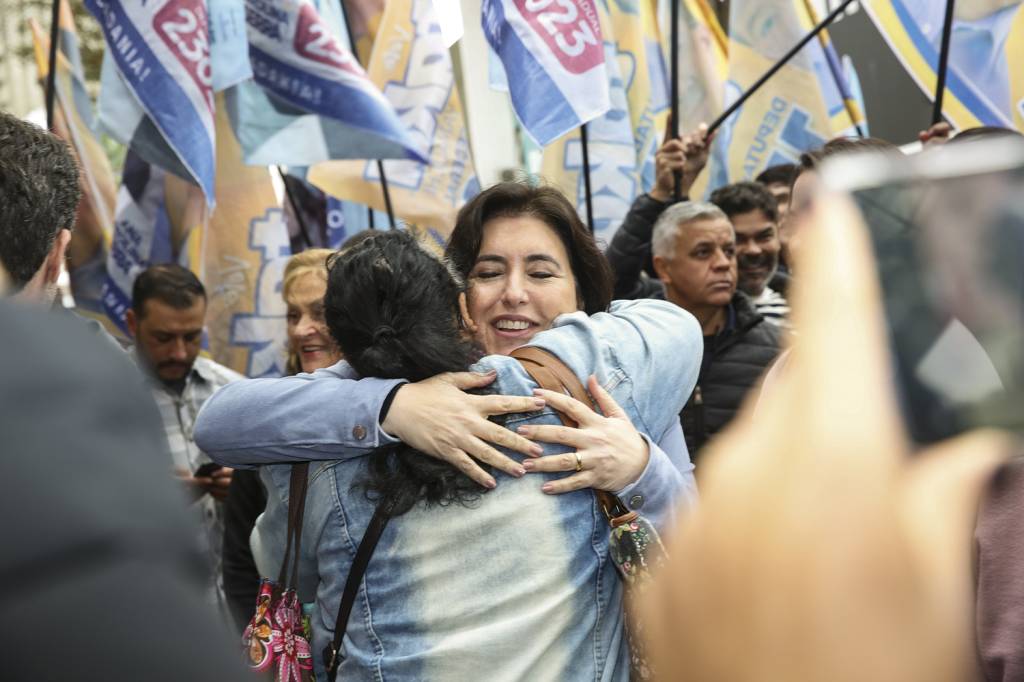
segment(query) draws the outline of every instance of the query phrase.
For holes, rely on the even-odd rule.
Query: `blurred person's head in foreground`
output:
[[[182,388],[200,350],[207,304],[205,288],[195,275],[188,269],[176,264],[152,265],[137,276],[132,289],[132,306],[125,314],[129,332],[135,342],[136,355],[143,365],[168,388]]]
[[[0,261],[9,274],[11,282],[9,292],[32,302],[50,303],[56,298],[56,285],[70,240],[80,196],[79,175],[77,164],[67,145],[57,137],[33,124],[21,120],[0,110]]]
[[[0,303],[0,431],[3,435],[5,492],[0,511],[9,522],[0,527],[0,570],[18,587],[17,618],[4,618],[0,634],[10,648],[4,653],[4,680],[53,679],[52,641],[75,641],[75,668],[88,671],[83,677],[114,682],[137,680],[143,667],[147,682],[178,682],[182,680],[246,680],[249,676],[236,652],[238,638],[229,634],[218,611],[203,596],[207,568],[196,540],[195,522],[182,496],[165,474],[170,455],[160,416],[150,391],[144,390],[128,357],[70,316],[50,314],[38,307]],[[108,609],[113,594],[133,606],[97,626],[96,615]],[[184,656],[169,646],[156,620],[177,624],[175,640],[190,653]]]
[[[788,252],[794,252],[799,249],[800,227],[810,209],[813,200],[820,190],[820,179],[819,168],[825,160],[836,156],[863,153],[881,153],[902,154],[897,146],[883,139],[870,137],[858,138],[836,138],[827,142],[820,148],[803,153],[794,179],[786,221],[782,224],[783,240],[787,245]]]
[[[949,142],[960,143],[977,140],[986,140],[1010,138],[1023,138],[1024,134],[1016,130],[1012,129],[995,126],[979,126],[977,127],[965,129],[956,134]]]
[[[781,246],[778,228],[778,210],[776,198],[765,186],[757,182],[739,182],[719,188],[711,194],[710,201],[724,211],[734,229],[738,274],[738,288],[754,298],[760,297],[778,269]]]
[[[315,248],[303,251],[290,258],[284,270],[282,282],[282,295],[287,307],[286,319],[287,323],[288,353],[287,370],[289,374],[308,372],[333,365],[341,359],[341,353],[326,326],[323,301],[327,286],[327,259],[334,253],[331,249]]]
[[[703,202],[681,202],[670,207],[661,214],[654,226],[652,241],[653,263],[659,278],[664,285],[667,299],[690,312],[699,320],[706,335],[710,332],[708,325],[720,317],[736,291],[737,277],[736,241],[733,227],[725,213],[716,205]]]
[[[747,407],[708,450],[699,477],[703,500],[667,542],[670,559],[644,599],[644,621],[655,668],[664,679],[811,682],[951,682],[971,679],[974,666],[972,532],[978,496],[985,479],[1006,452],[1007,441],[992,432],[969,434],[912,457],[898,409],[869,237],[857,209],[844,199],[824,196],[810,209],[805,249],[797,254],[801,277],[794,283],[793,313],[802,334],[775,386],[772,400]]]
[[[611,301],[612,281],[610,266],[574,207],[558,189],[545,186],[533,186],[525,182],[502,182],[487,188],[471,200],[460,210],[445,252],[446,257],[467,284],[466,324],[474,331],[478,342],[489,354],[506,354],[527,343],[535,334],[550,328],[556,316],[581,310],[589,314],[605,311]]]
[[[784,219],[789,206],[790,196],[794,179],[798,169],[797,164],[785,163],[768,167],[755,177],[755,181],[764,185],[775,198],[777,203],[780,223]]]

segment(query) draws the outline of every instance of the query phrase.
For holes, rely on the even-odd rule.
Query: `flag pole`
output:
[[[706,140],[762,86],[789,61],[808,43],[830,24],[851,4],[858,0],[844,0],[808,33],[719,116],[708,128],[705,136]]]
[[[948,61],[954,12],[954,0],[947,0],[942,34],[936,85],[932,118],[933,125],[943,121],[942,111],[946,79],[948,70]]]
[[[55,79],[56,65],[59,36],[59,28],[61,5],[61,0],[53,0],[50,34],[49,57],[45,97],[47,129],[54,132]]]
[[[580,137],[582,152],[586,215],[587,219],[587,225],[591,233],[594,233],[593,203],[591,183],[590,168],[588,145],[587,125],[584,123],[580,128]]]
[[[671,4],[670,49],[670,106],[669,133],[670,139],[679,139],[679,76],[678,72],[679,62],[678,50],[679,32],[679,13],[681,0],[670,0]],[[680,201],[682,193],[682,170],[674,170],[673,175],[673,197],[675,201]]]
[[[381,185],[382,193],[389,222],[390,229],[396,229],[396,222],[387,179],[382,159],[376,160]],[[344,0],[339,0],[339,4],[341,9],[346,30],[351,53],[356,62],[361,64],[357,50],[351,23],[348,14],[348,10],[345,6]],[[369,208],[369,225],[372,230],[375,226],[373,217],[372,208]]]

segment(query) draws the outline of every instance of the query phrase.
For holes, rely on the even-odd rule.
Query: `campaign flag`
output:
[[[867,124],[864,114],[864,109],[847,80],[844,67],[832,43],[827,29],[822,29],[818,34],[817,38],[824,55],[827,73],[818,73],[819,80],[822,84],[823,91],[828,92],[827,84],[831,81],[832,89],[842,102],[845,115],[849,124],[866,134]],[[802,4],[809,26],[815,26],[820,22],[811,0],[802,0]],[[841,126],[842,123],[833,122],[833,127]]]
[[[226,92],[225,101],[234,132],[242,147],[243,160],[250,165],[306,166],[345,154],[330,148],[332,144],[345,148],[348,128],[332,119],[317,116],[272,97],[252,80],[246,19],[246,0],[210,0],[211,50],[215,88],[221,71],[231,72],[235,64],[244,63],[247,73],[234,78]],[[334,36],[345,36],[340,2],[321,0],[314,4]]]
[[[642,0],[632,2],[619,2],[597,5],[603,30],[610,109],[587,124],[595,235],[599,241],[609,242],[622,221],[635,197],[650,188],[654,179],[653,156],[659,143],[668,113],[667,81],[651,4]],[[574,130],[543,149],[541,175],[574,199],[581,215],[585,212],[585,187],[579,130]]]
[[[604,113],[611,106],[598,5],[595,0],[482,0],[482,27],[488,42],[503,64],[514,110],[524,129],[539,146],[545,146],[564,134]]]
[[[449,51],[444,45],[430,0],[391,0],[387,5],[378,30],[368,69],[369,76],[398,113],[402,124],[418,147],[427,151],[428,164],[412,161],[383,161],[394,211],[399,218],[426,230],[433,230],[435,239],[443,239],[451,230],[458,207],[479,191],[471,155],[466,127]],[[329,195],[380,210],[385,209],[376,161],[329,161],[311,166],[306,179]]]
[[[223,106],[216,115],[217,154],[216,183],[217,206],[207,213],[199,229],[194,230],[186,250],[191,268],[198,273],[208,292],[207,333],[210,354],[214,360],[250,377],[280,376],[285,370],[286,310],[281,291],[283,271],[291,252],[287,227],[267,168],[245,165]]]
[[[148,122],[154,126],[187,173],[202,188],[208,204],[214,203],[214,168],[215,154],[213,84],[206,3],[202,0],[152,0],[145,2],[118,0],[85,0],[86,6],[100,23],[108,46],[107,50],[125,87],[146,115],[134,122],[129,116],[123,122],[141,124]],[[133,138],[135,129],[122,130],[120,134]],[[105,86],[114,81],[108,74]]]
[[[1024,8],[1019,1],[989,3],[956,2],[943,104],[943,115],[958,129],[987,125],[1014,128],[1024,131]],[[863,4],[871,19],[911,77],[929,98],[935,95],[943,20],[946,0],[888,0]]]
[[[331,31],[310,0],[281,0],[273,4],[258,0],[246,0],[246,16],[254,81],[275,99],[290,106],[282,114],[290,116],[304,112],[330,119],[331,127],[321,125],[320,148],[325,152],[322,158],[377,158],[426,160],[426,151],[410,138],[390,103],[374,85],[350,52]],[[243,100],[235,112],[242,115],[246,113],[245,97],[256,97],[261,93],[251,90],[242,93]],[[315,135],[319,121],[312,120],[305,128]],[[263,103],[262,112],[273,108]]]
[[[246,9],[245,0],[207,0],[212,86],[213,92],[219,92],[252,78],[253,74],[248,54],[249,48],[246,24]]]
[[[102,298],[103,307],[110,320],[124,333],[128,333],[124,315],[131,306],[131,294],[134,281],[138,274],[151,265],[175,262],[171,223],[166,202],[168,174],[161,169],[146,162],[130,149],[126,155],[121,185],[118,191],[113,240],[107,255]]]
[[[59,18],[59,41],[56,62],[54,127],[57,134],[69,143],[78,161],[82,188],[82,200],[79,205],[71,259],[68,263],[72,292],[78,311],[102,319],[101,291],[103,283],[102,263],[112,234],[116,185],[107,155],[95,132],[96,120],[91,100],[86,90],[77,37],[68,4],[62,2]],[[49,38],[34,19],[29,20],[40,79],[44,84],[49,72]]]
[[[709,164],[709,190],[738,180],[750,180],[767,167],[781,163],[795,163],[802,152],[819,146],[834,136],[855,134],[842,97],[828,71],[827,60],[819,42],[811,41],[718,129]],[[726,105],[735,100],[802,38],[810,28],[806,13],[801,8],[801,0],[733,0],[730,7],[729,72],[725,100]]]

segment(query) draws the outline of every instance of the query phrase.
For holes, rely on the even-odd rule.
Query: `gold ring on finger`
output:
[[[583,460],[582,455],[578,452],[575,453],[576,464],[575,471],[582,471],[583,467]]]

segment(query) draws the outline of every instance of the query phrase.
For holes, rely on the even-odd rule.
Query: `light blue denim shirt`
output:
[[[390,522],[369,565],[346,633],[340,679],[406,680],[491,678],[495,679],[628,680],[629,664],[622,621],[622,584],[608,556],[608,525],[589,490],[554,496],[541,493],[541,485],[557,475],[531,474],[517,480],[495,472],[499,485],[470,506],[418,507]],[[330,639],[348,569],[374,508],[356,486],[365,473],[366,458],[352,458],[389,439],[376,424],[379,402],[395,383],[355,381],[350,367],[341,363],[311,375],[234,383],[208,401],[199,416],[195,439],[216,461],[233,466],[311,459],[349,458],[313,464],[306,506],[300,588],[303,600],[316,600],[313,650],[319,674],[323,672],[319,653]],[[702,354],[702,334],[694,317],[667,302],[647,300],[615,303],[610,314],[566,314],[530,342],[557,355],[583,380],[594,373],[639,429],[655,442],[645,473],[618,494],[658,525],[668,524],[676,509],[696,499],[691,467],[677,417],[694,386]],[[253,552],[263,575],[277,575],[284,543],[289,466],[267,466],[268,505],[253,534]],[[536,385],[513,358],[488,355],[474,369],[497,369],[496,389],[503,394],[530,395]],[[507,418],[506,427],[559,422],[557,415],[549,410]],[[331,405],[343,405],[344,418],[331,413]],[[545,455],[566,450],[554,445],[545,447]]]

